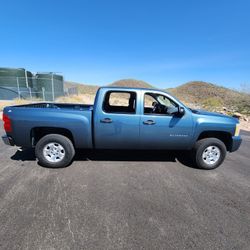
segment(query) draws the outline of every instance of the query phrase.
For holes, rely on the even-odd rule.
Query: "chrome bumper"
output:
[[[9,146],[14,146],[14,142],[12,138],[6,135],[1,137],[3,138],[2,139],[5,144]]]

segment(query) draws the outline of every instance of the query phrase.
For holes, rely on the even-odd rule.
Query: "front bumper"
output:
[[[239,149],[240,146],[242,142],[242,138],[239,136],[234,136],[233,135],[232,140],[231,146],[229,151],[232,152],[233,152]]]
[[[1,137],[3,138],[2,139],[5,144],[10,146],[14,146],[15,145],[13,139],[10,137],[6,135]]]

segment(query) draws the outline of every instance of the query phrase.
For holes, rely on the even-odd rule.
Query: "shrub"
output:
[[[210,97],[206,99],[202,102],[202,104],[205,108],[212,109],[220,108],[224,105],[223,104],[222,100],[217,97]]]

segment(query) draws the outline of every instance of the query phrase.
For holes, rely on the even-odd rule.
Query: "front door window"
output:
[[[144,114],[147,115],[171,115],[173,112],[179,106],[167,97],[160,94],[154,93],[145,93],[144,100]]]

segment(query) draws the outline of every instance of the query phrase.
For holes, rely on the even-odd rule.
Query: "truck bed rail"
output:
[[[62,103],[54,103],[44,102],[42,103],[35,103],[20,105],[13,106],[13,107],[18,108],[18,107],[23,108],[46,108],[63,109],[74,109],[81,110],[92,109],[93,105],[78,104]]]

